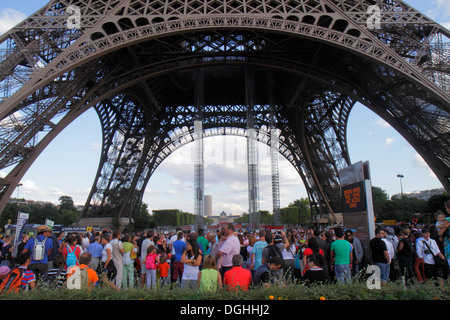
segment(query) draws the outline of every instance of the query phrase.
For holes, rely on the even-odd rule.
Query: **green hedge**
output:
[[[444,290],[435,283],[409,285],[405,288],[400,282],[391,282],[381,289],[368,289],[364,281],[356,282],[350,285],[333,284],[310,286],[291,284],[282,287],[254,288],[246,292],[228,292],[223,290],[213,294],[204,295],[192,290],[177,288],[172,289],[166,288],[159,288],[155,290],[148,290],[139,288],[129,289],[123,289],[119,292],[109,287],[100,287],[89,290],[49,289],[39,288],[32,292],[24,292],[17,294],[0,294],[0,300],[163,300],[167,301],[174,300],[241,300],[245,301],[258,300],[353,300],[450,300],[450,281],[444,282]]]

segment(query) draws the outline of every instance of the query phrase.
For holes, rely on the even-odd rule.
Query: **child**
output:
[[[222,279],[220,274],[221,273],[217,271],[217,267],[215,259],[211,255],[207,255],[203,262],[203,267],[201,271],[199,271],[197,281],[197,287],[200,292],[206,293],[210,293],[215,292],[219,288],[221,288],[222,284]]]
[[[157,267],[159,271],[159,275],[161,282],[161,288],[168,284],[168,272],[170,268],[170,266],[168,262],[167,263],[167,258],[163,253],[160,258],[160,259],[159,263]]]
[[[450,225],[449,218],[446,218],[446,216],[443,212],[439,210],[436,214],[436,218],[437,222],[436,221],[436,226],[438,230],[439,237],[442,243],[444,240],[444,238],[450,238],[450,233],[449,229],[448,229]]]
[[[147,254],[145,264],[146,269],[147,287],[151,289],[154,288],[156,289],[156,272],[158,260],[157,251],[156,247],[154,245],[150,245],[147,250]]]

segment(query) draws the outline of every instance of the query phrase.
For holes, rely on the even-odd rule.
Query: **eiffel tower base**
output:
[[[90,217],[88,218],[83,218],[79,221],[73,226],[80,227],[87,227],[85,228],[92,227],[106,229],[110,230],[114,230],[118,227],[114,225],[114,218],[112,217]],[[119,227],[118,229],[122,231],[130,224],[130,219],[128,218],[119,218]]]

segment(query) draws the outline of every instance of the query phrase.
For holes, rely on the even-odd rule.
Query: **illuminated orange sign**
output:
[[[365,205],[365,201],[364,186],[363,182],[358,182],[358,183],[342,187],[342,200],[343,212],[345,213],[362,212],[366,211]]]

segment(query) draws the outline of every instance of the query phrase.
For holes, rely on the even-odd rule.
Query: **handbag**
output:
[[[447,262],[438,255],[435,255],[426,241],[423,240],[422,242],[426,245],[428,249],[431,253],[433,256],[435,263],[436,266],[438,267],[442,267],[446,266]]]

